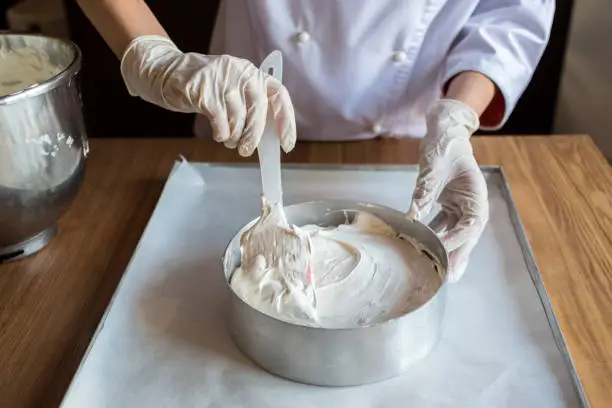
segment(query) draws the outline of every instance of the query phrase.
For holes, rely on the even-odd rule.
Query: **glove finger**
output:
[[[213,140],[220,143],[225,142],[229,139],[230,129],[228,119],[226,112],[222,110],[218,110],[210,113],[210,121],[213,131]]]
[[[461,246],[466,243],[471,236],[477,233],[476,229],[471,225],[469,220],[463,219],[459,219],[459,221],[444,234],[441,239],[446,249],[450,252],[454,251]]]
[[[486,221],[477,216],[469,214],[463,214],[458,221],[442,238],[443,243],[448,251],[453,251],[465,244],[468,240],[475,239],[477,240],[481,234]]]
[[[226,93],[224,97],[229,121],[229,130],[230,128],[229,138],[224,143],[225,146],[231,149],[236,148],[240,139],[243,134],[243,130],[245,126],[246,107],[243,99],[241,96],[239,89],[234,89]]]
[[[295,146],[297,136],[296,131],[295,113],[291,99],[287,90],[282,83],[274,78],[269,78],[267,84],[268,100],[273,113],[276,129],[280,138],[281,146],[286,153],[290,152]]]
[[[408,218],[418,221],[424,219],[429,213],[439,194],[441,187],[440,176],[429,167],[420,173],[413,194],[412,199],[408,213]]]
[[[245,90],[246,116],[244,131],[239,144],[239,154],[244,157],[249,156],[254,152],[260,141],[265,128],[268,111],[267,96],[259,85],[260,82],[250,81]]]
[[[457,221],[457,217],[450,212],[443,209],[435,216],[429,224],[429,228],[433,230],[437,235],[443,234],[455,225]]]
[[[468,265],[469,261],[469,257],[478,240],[476,239],[470,239],[460,247],[453,251],[449,255],[449,261],[448,280],[451,282],[456,282],[464,275]]]

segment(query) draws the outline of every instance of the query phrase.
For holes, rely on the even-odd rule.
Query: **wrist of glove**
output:
[[[239,153],[244,156],[252,155],[260,140],[270,111],[284,151],[288,152],[293,149],[296,139],[295,117],[292,102],[286,89],[280,81],[261,71],[249,61],[225,55],[219,56],[210,56],[194,53],[182,53],[170,39],[160,36],[142,36],[133,40],[125,50],[121,60],[121,73],[129,93],[171,111],[204,114],[211,121],[214,139],[229,148],[238,148]]]
[[[480,236],[489,217],[488,194],[485,179],[474,157],[470,137],[479,127],[478,115],[468,106],[456,100],[442,99],[434,104],[427,113],[427,133],[420,146],[419,173],[408,216],[416,220],[423,220],[430,212],[435,201],[440,204],[441,210],[430,223],[433,230],[439,235],[449,254],[449,279],[456,282],[463,274],[467,265],[469,256]]]

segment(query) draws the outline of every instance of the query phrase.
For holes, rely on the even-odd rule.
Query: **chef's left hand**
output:
[[[456,100],[442,99],[431,107],[427,115],[427,133],[420,145],[419,174],[408,215],[411,219],[420,220],[427,216],[436,200],[441,204],[441,210],[429,224],[441,238],[449,254],[449,281],[457,281],[465,271],[470,253],[476,244],[488,220],[489,215],[488,194],[485,179],[474,157],[470,137],[479,128],[479,120],[477,115],[469,106]]]

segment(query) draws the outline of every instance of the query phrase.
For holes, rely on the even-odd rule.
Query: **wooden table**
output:
[[[235,153],[212,143],[196,140],[119,140],[93,140],[85,182],[76,201],[60,223],[60,233],[46,250],[24,260],[0,266],[0,407],[52,407],[58,405],[147,223],[174,160],[181,154],[193,161],[242,161]],[[501,164],[505,170],[522,219],[571,353],[592,407],[609,407],[612,400],[612,172],[608,164],[587,136],[559,136],[555,137],[532,137],[476,138],[474,142],[476,155],[481,164]],[[417,142],[413,140],[396,141],[388,140],[348,143],[302,144],[286,159],[291,162],[372,163],[415,163]]]

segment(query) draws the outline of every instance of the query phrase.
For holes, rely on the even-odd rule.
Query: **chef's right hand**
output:
[[[266,122],[268,107],[273,110],[275,122],[283,150],[287,152],[293,149],[296,139],[296,128],[293,106],[287,90],[280,81],[261,71],[249,61],[225,55],[215,56],[181,52],[170,39],[160,36],[141,36],[131,41],[124,53],[121,62],[121,72],[129,92],[133,95],[172,111],[204,114],[210,119],[216,141],[224,143],[227,148],[237,148],[241,156],[249,156],[254,152],[261,138]]]

